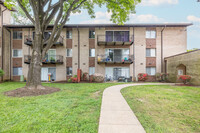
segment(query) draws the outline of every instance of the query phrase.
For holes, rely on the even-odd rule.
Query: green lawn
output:
[[[190,87],[165,86],[136,86],[134,87],[129,87],[122,90],[123,95],[134,112],[145,129],[147,133],[184,133],[195,133],[200,132],[200,88]]]
[[[87,83],[81,84],[60,84],[56,83],[52,84],[43,84],[46,86],[50,86],[62,89],[61,91],[52,94],[34,97],[24,97],[20,98],[14,97],[8,97],[3,95],[3,92],[26,86],[25,83],[8,82],[0,84],[0,132],[8,132],[12,133],[16,132],[25,133],[33,132],[38,133],[40,132],[45,133],[49,133],[54,132],[59,133],[75,133],[79,132],[84,133],[93,133],[97,132],[100,113],[100,109],[102,97],[102,93],[104,89],[108,87],[116,84],[111,83],[91,84]]]

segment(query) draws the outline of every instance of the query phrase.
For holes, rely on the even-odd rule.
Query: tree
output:
[[[108,11],[112,13],[111,17],[111,21],[114,23],[122,24],[128,20],[131,13],[135,13],[135,6],[142,1],[140,0],[55,0],[6,0],[5,5],[9,8],[15,7],[15,4],[19,6],[26,16],[35,27],[35,36],[33,42],[33,48],[29,70],[27,78],[26,88],[31,89],[38,89],[43,88],[41,84],[41,73],[42,59],[46,54],[47,52],[58,39],[64,26],[69,19],[70,14],[73,13],[79,12],[83,9],[87,10],[91,18],[95,18],[94,5],[98,5],[100,7],[103,5],[105,5]],[[56,17],[50,38],[47,40],[44,39],[44,33],[50,23]]]

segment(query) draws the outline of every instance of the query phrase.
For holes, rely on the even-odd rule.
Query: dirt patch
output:
[[[25,88],[20,88],[10,91],[5,92],[3,93],[7,96],[16,97],[21,97],[32,96],[36,96],[49,94],[60,91],[60,89],[51,87],[44,86],[45,89],[28,89],[24,87]]]
[[[99,99],[98,98],[100,95],[101,91],[96,91],[98,92],[92,93],[92,96],[91,97],[95,99]]]

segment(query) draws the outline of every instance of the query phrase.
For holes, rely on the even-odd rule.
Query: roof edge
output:
[[[166,59],[174,57],[181,55],[188,54],[193,52],[200,51],[200,49],[195,50],[191,51],[178,54],[171,56],[163,58]]]
[[[193,23],[143,23],[137,24],[138,23],[134,24],[126,24],[122,25],[114,24],[68,24],[64,25],[64,28],[75,28],[80,27],[78,28],[94,27],[187,27],[193,25]],[[34,26],[32,25],[4,25],[5,27],[10,28],[34,28]],[[50,25],[47,27],[52,27],[55,25]]]

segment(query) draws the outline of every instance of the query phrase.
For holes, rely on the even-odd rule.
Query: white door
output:
[[[41,80],[44,81],[48,81],[48,68],[42,68],[41,71]]]

